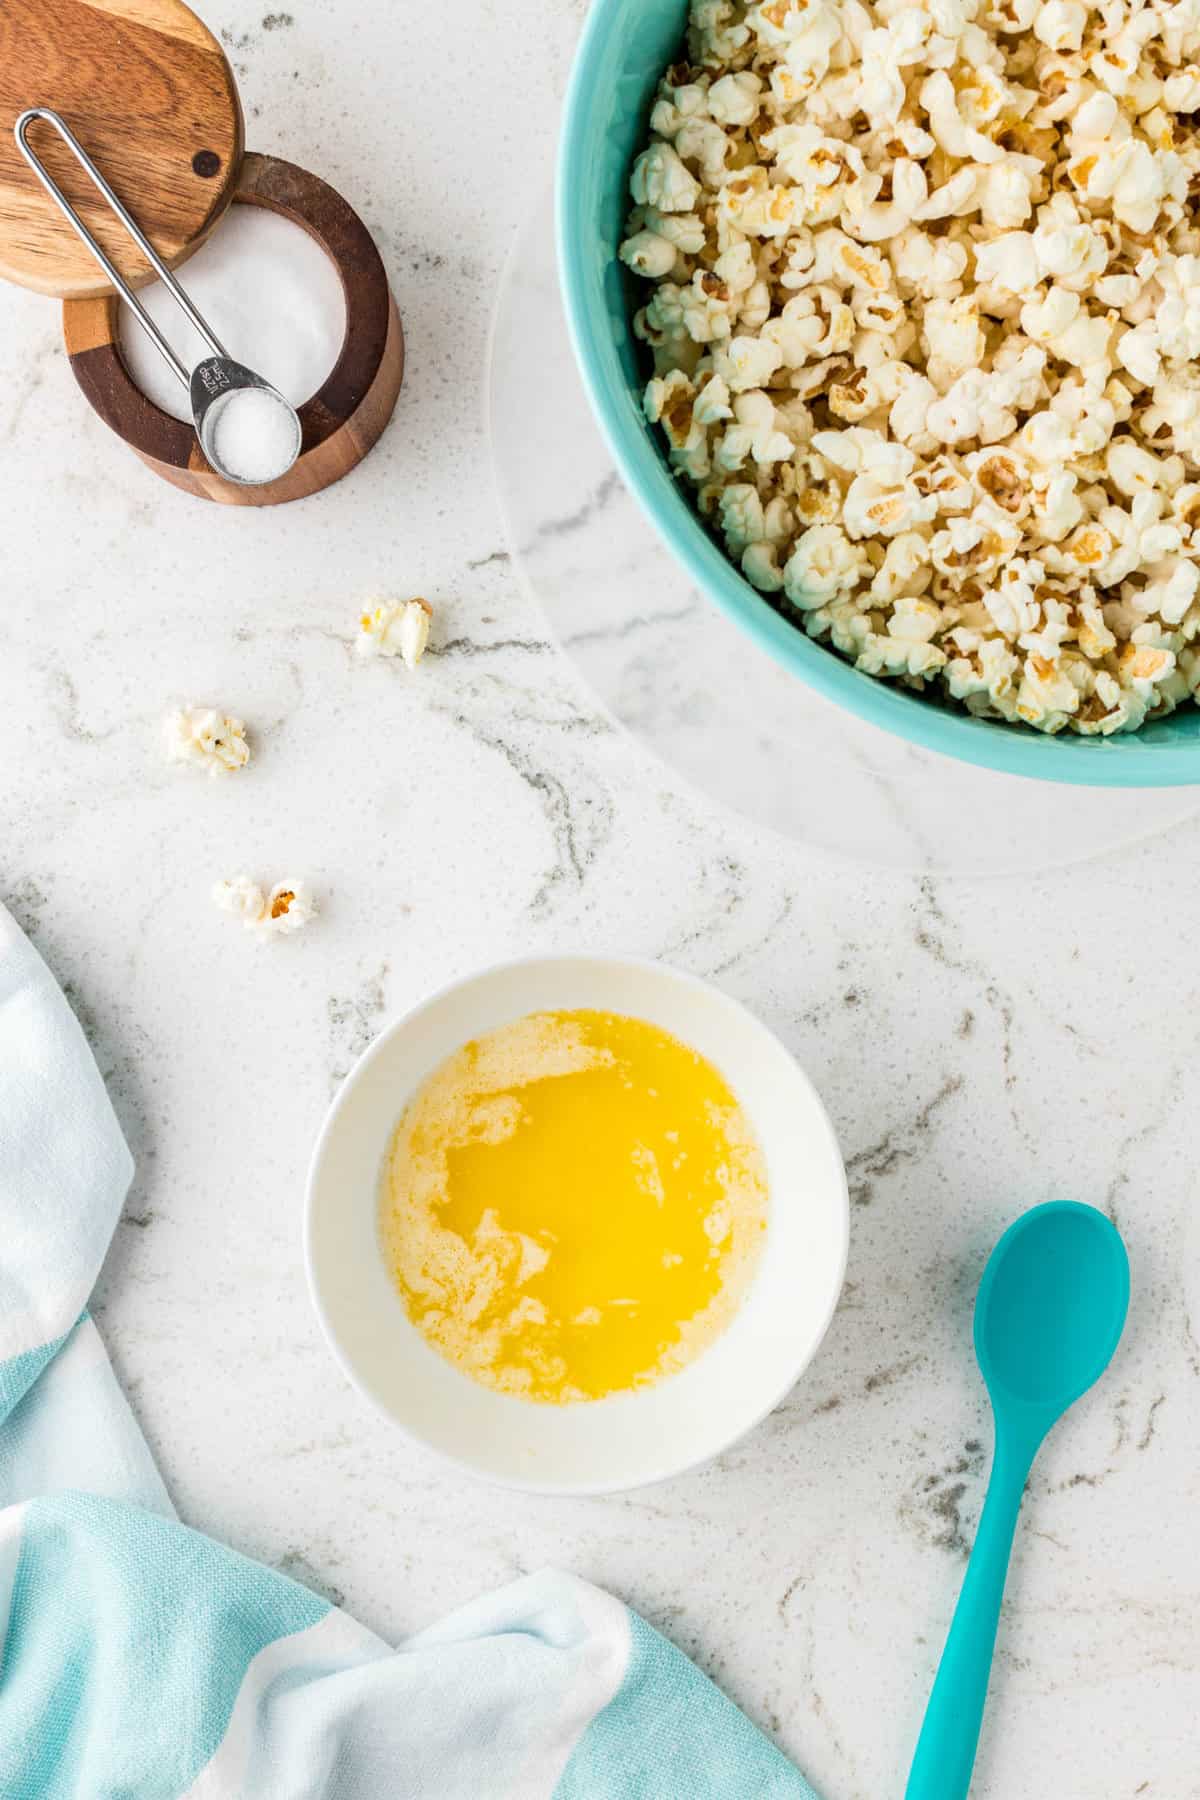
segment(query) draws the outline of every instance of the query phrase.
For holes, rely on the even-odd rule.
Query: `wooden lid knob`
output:
[[[65,299],[110,293],[100,269],[22,160],[13,137],[14,121],[26,107],[42,105],[61,113],[166,262],[176,266],[202,243],[228,205],[237,185],[243,147],[243,119],[233,75],[219,43],[181,0],[0,0],[0,278]],[[29,141],[122,273],[136,287],[154,275],[56,133],[36,124]]]

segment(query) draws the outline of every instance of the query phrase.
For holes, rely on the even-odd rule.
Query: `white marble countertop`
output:
[[[1049,1444],[1036,1470],[1019,1543],[974,1793],[984,1800],[1175,1800],[1199,1795],[1200,1589],[1194,1534],[1200,1495],[1200,1232],[1194,1217],[1195,912],[1200,830],[1188,825],[1137,850],[1043,878],[926,882],[833,860],[738,823],[684,787],[598,713],[510,571],[493,496],[479,402],[489,315],[506,249],[542,183],[583,0],[465,1],[453,9],[386,0],[290,0],[288,13],[211,0],[201,9],[232,46],[252,144],[318,168],[360,208],[384,250],[408,331],[409,377],[394,424],[362,469],[324,497],[277,511],[217,511],[160,485],[86,411],[62,355],[54,305],[8,288],[0,295],[0,470],[5,592],[0,614],[0,890],[67,986],[94,1044],[140,1169],[97,1296],[101,1329],[184,1519],[330,1593],[378,1630],[397,1637],[516,1572],[554,1562],[610,1587],[684,1647],[804,1768],[828,1800],[878,1800],[898,1792],[983,1496],[989,1423],[969,1344],[973,1288],[999,1229],[1025,1206],[1064,1193],[1109,1207],[1128,1237],[1136,1285],[1129,1329],[1111,1373]],[[854,1184],[851,1263],[844,1303],[816,1364],[779,1413],[717,1466],[658,1489],[594,1502],[524,1499],[452,1478],[405,1445],[348,1390],[319,1339],[300,1268],[300,1203],[309,1147],[332,1090],[384,1021],[434,984],[503,954],[582,945],[656,955],[715,978],[778,1030],[819,1084],[839,1131]],[[217,699],[251,722],[259,755],[245,778],[214,784],[164,765],[157,735],[165,708],[188,697]],[[239,870],[310,878],[324,911],[304,936],[260,949],[210,905],[211,882]],[[385,589],[426,593],[438,604],[436,650],[418,672],[355,664],[345,644],[361,599]]]

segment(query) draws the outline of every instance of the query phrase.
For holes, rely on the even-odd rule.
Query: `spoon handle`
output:
[[[1005,1449],[1003,1441],[998,1447],[977,1536],[925,1716],[906,1788],[906,1800],[965,1800],[969,1790],[988,1687],[992,1657],[1014,1533],[1031,1458]]]

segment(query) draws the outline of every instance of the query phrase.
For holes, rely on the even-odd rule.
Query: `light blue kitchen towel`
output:
[[[131,1179],[132,1164],[82,1032],[43,962],[0,906],[0,1797],[11,1800],[515,1800],[815,1800],[792,1765],[682,1655],[615,1599],[572,1577],[550,1571],[519,1581],[393,1649],[305,1588],[179,1524],[85,1306]]]

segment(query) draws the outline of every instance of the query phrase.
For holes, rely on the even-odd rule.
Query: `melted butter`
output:
[[[762,1149],[726,1082],[709,1062],[668,1033],[639,1019],[592,1011],[533,1014],[467,1044],[438,1069],[413,1099],[393,1135],[382,1186],[380,1220],[384,1256],[409,1315],[433,1347],[468,1374],[492,1387],[546,1403],[594,1399],[648,1385],[686,1365],[719,1334],[746,1293],[761,1249],[768,1211]]]

